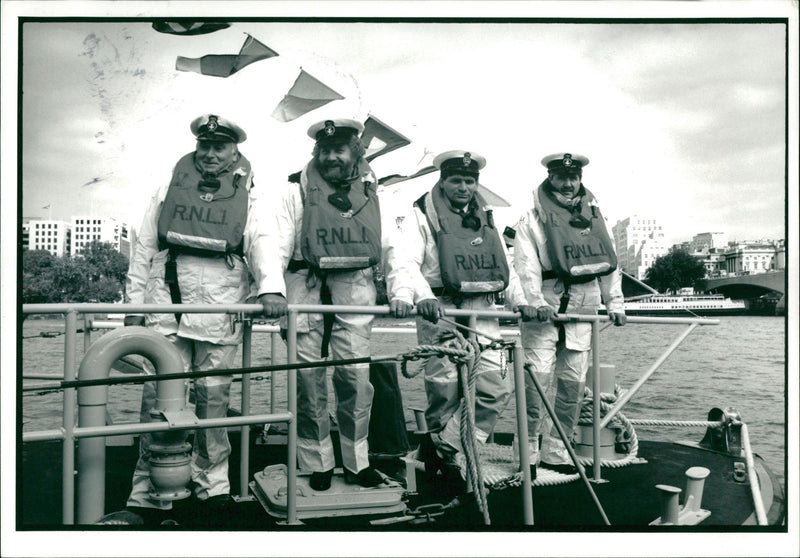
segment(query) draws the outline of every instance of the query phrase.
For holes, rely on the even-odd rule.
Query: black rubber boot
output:
[[[578,472],[575,466],[571,464],[552,464],[541,462],[542,467],[559,473],[565,475],[573,475],[578,473]]]
[[[309,484],[312,489],[318,491],[324,491],[330,488],[334,470],[332,469],[322,472],[313,472],[310,477]]]
[[[345,470],[345,481],[349,484],[357,484],[363,487],[369,488],[377,486],[384,483],[384,478],[376,470],[371,467],[368,467],[356,473],[354,473],[346,469]]]

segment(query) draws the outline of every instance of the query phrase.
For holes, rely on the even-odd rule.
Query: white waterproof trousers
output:
[[[368,455],[369,419],[374,389],[369,381],[369,363],[334,367],[332,381],[336,402],[336,418],[340,439],[343,466],[352,472],[357,473],[369,466]],[[298,386],[298,466],[302,471],[321,472],[335,468],[334,450],[330,434],[330,425],[326,368],[312,368],[297,370]],[[370,353],[370,342],[372,315],[337,314],[333,324],[328,355],[334,360],[368,357]],[[371,269],[328,273],[326,280],[333,305],[371,306],[375,304],[376,294]],[[297,362],[320,362],[323,331],[322,314],[299,314],[297,330]],[[320,289],[322,279],[312,276],[309,280],[309,269],[285,273],[288,304],[321,304]]]
[[[228,459],[231,449],[225,427],[195,430],[191,467],[195,495],[200,501],[210,497],[230,493],[230,485],[228,475]],[[166,336],[180,352],[184,365],[184,371],[199,371],[232,368],[236,366],[237,345],[222,345],[183,338],[174,334]],[[227,417],[232,376],[214,376],[195,379],[195,413],[199,419]],[[150,480],[150,454],[151,434],[143,434],[140,438],[140,455],[133,475],[132,490],[127,502],[127,506],[167,509],[171,509],[171,502],[154,499],[149,494],[152,487]],[[149,422],[153,420],[150,414],[156,399],[156,382],[143,383],[141,422]],[[145,361],[145,368],[150,374],[154,372],[149,362]]]
[[[564,342],[559,342],[559,328],[552,322],[529,321],[520,323],[521,336],[526,360],[553,404],[555,414],[567,435],[572,436],[578,420],[589,363],[589,353],[591,346],[591,323],[564,323]],[[542,433],[541,461],[552,464],[571,464],[572,462],[555,426],[551,423],[540,397],[532,381],[526,374],[525,383],[529,440],[529,451],[532,465],[538,461],[538,435]],[[600,301],[600,290],[595,280],[588,283],[571,285],[569,302],[565,313],[578,314],[596,314]],[[563,283],[551,278],[542,282],[542,293],[548,305],[558,310],[563,289]]]
[[[433,433],[434,442],[438,445],[445,444],[452,447],[443,450],[463,452],[460,435],[461,412],[460,407],[463,390],[460,383],[457,365],[447,357],[429,359],[425,366],[425,389],[428,402],[425,415],[429,432]],[[512,375],[502,368],[500,350],[483,350],[475,370],[476,378],[474,385],[476,436],[478,442],[482,445],[493,431],[496,423],[509,402],[512,389]],[[441,344],[441,338],[457,328],[453,325],[440,320],[436,325],[418,316],[416,321],[419,345]],[[499,321],[495,318],[483,318],[476,321],[476,329],[493,338],[500,338]],[[465,299],[458,305],[462,309],[493,309],[489,297],[480,296]],[[451,297],[439,297],[443,308],[457,308]],[[478,343],[487,344],[489,339],[479,336]],[[469,333],[462,330],[461,334],[467,337]]]

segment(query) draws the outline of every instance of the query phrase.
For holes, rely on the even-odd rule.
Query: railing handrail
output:
[[[200,313],[263,314],[263,307],[256,303],[228,304],[123,304],[101,303],[62,303],[42,304],[22,304],[22,314],[59,314],[73,312],[81,314],[108,313],[136,314],[171,313],[178,311],[182,313]],[[287,310],[302,313],[372,314],[378,316],[389,316],[391,311],[389,306],[313,305],[305,304],[289,304]],[[717,325],[721,322],[717,319],[692,317],[667,317],[627,316],[628,323]],[[507,310],[487,310],[443,309],[443,315],[461,317],[520,318],[520,313]],[[557,322],[597,322],[610,320],[605,314],[562,314],[553,319]]]

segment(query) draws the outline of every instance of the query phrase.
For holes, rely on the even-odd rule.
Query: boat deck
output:
[[[734,463],[742,459],[680,443],[640,441],[638,456],[647,462],[618,468],[603,468],[602,475],[606,481],[592,485],[614,530],[713,530],[740,529],[749,523],[756,527],[752,512],[752,498],[748,481],[734,479]],[[482,530],[508,531],[525,530],[608,530],[581,480],[577,479],[567,484],[533,487],[534,526],[524,526],[520,487],[489,491],[488,502],[492,525],[486,527],[477,506],[469,500],[430,521],[370,524],[372,520],[392,517],[387,515],[336,517],[303,520],[301,525],[288,525],[268,514],[257,500],[240,499],[222,514],[211,513],[192,497],[176,502],[171,513],[147,519],[147,525],[134,527],[98,526],[103,529],[254,530],[307,530],[322,531],[359,530],[469,531]],[[26,490],[19,502],[18,529],[70,529],[61,524],[61,504],[60,475],[61,443],[56,441],[28,443],[22,448],[21,477]],[[660,495],[654,484],[665,484],[684,489],[686,463],[716,471],[706,479],[702,508],[711,511],[711,516],[696,527],[647,526],[661,515]],[[136,445],[107,447],[106,508],[108,512],[124,509],[137,456]],[[458,496],[463,500],[464,483],[458,479],[437,478],[436,482],[426,484],[421,472],[417,472],[418,493],[409,495],[408,506],[411,510],[424,505],[446,504]],[[778,524],[785,513],[784,497],[779,482],[756,455],[770,527],[758,526],[758,531],[786,529]],[[250,477],[268,465],[285,462],[285,446],[251,444]],[[240,441],[239,432],[232,431],[230,436],[233,449],[230,471],[231,487],[239,486],[238,452]],[[173,518],[178,525],[167,527],[159,526],[160,520]],[[254,433],[250,442],[255,442],[258,436]]]

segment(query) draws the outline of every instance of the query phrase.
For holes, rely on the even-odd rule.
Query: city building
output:
[[[725,253],[724,249],[711,248],[707,253],[699,252],[693,253],[692,255],[702,260],[705,270],[705,277],[710,278],[719,277],[727,274]]]
[[[619,268],[638,279],[644,279],[647,269],[652,266],[657,258],[667,253],[662,227],[655,219],[634,215],[616,222],[612,229],[616,246]]]
[[[130,229],[128,225],[109,217],[89,216],[72,216],[71,225],[73,237],[72,242],[72,249],[70,253],[73,257],[82,253],[85,246],[94,241],[110,243],[122,254],[129,256],[130,248]]]
[[[702,253],[706,254],[715,249],[721,249],[726,247],[725,233],[720,232],[706,232],[695,235],[689,245],[689,253]]]
[[[778,270],[784,270],[786,267],[786,254],[785,239],[781,239],[776,242],[775,269]]]
[[[21,234],[21,246],[22,250],[27,250],[29,246],[30,230],[30,219],[26,219],[24,218],[22,223]]]
[[[27,222],[28,230],[28,239],[27,248],[31,250],[46,250],[56,257],[60,257],[69,254],[71,249],[71,232],[69,224],[64,221],[47,219],[45,220],[33,219]],[[24,238],[24,225],[23,227],[23,240]]]
[[[785,247],[781,242],[780,246],[775,242],[767,240],[759,241],[731,242],[724,252],[725,262],[724,271],[730,275],[756,274],[785,268]],[[783,267],[777,267],[780,259]],[[778,258],[780,252],[783,256]]]

